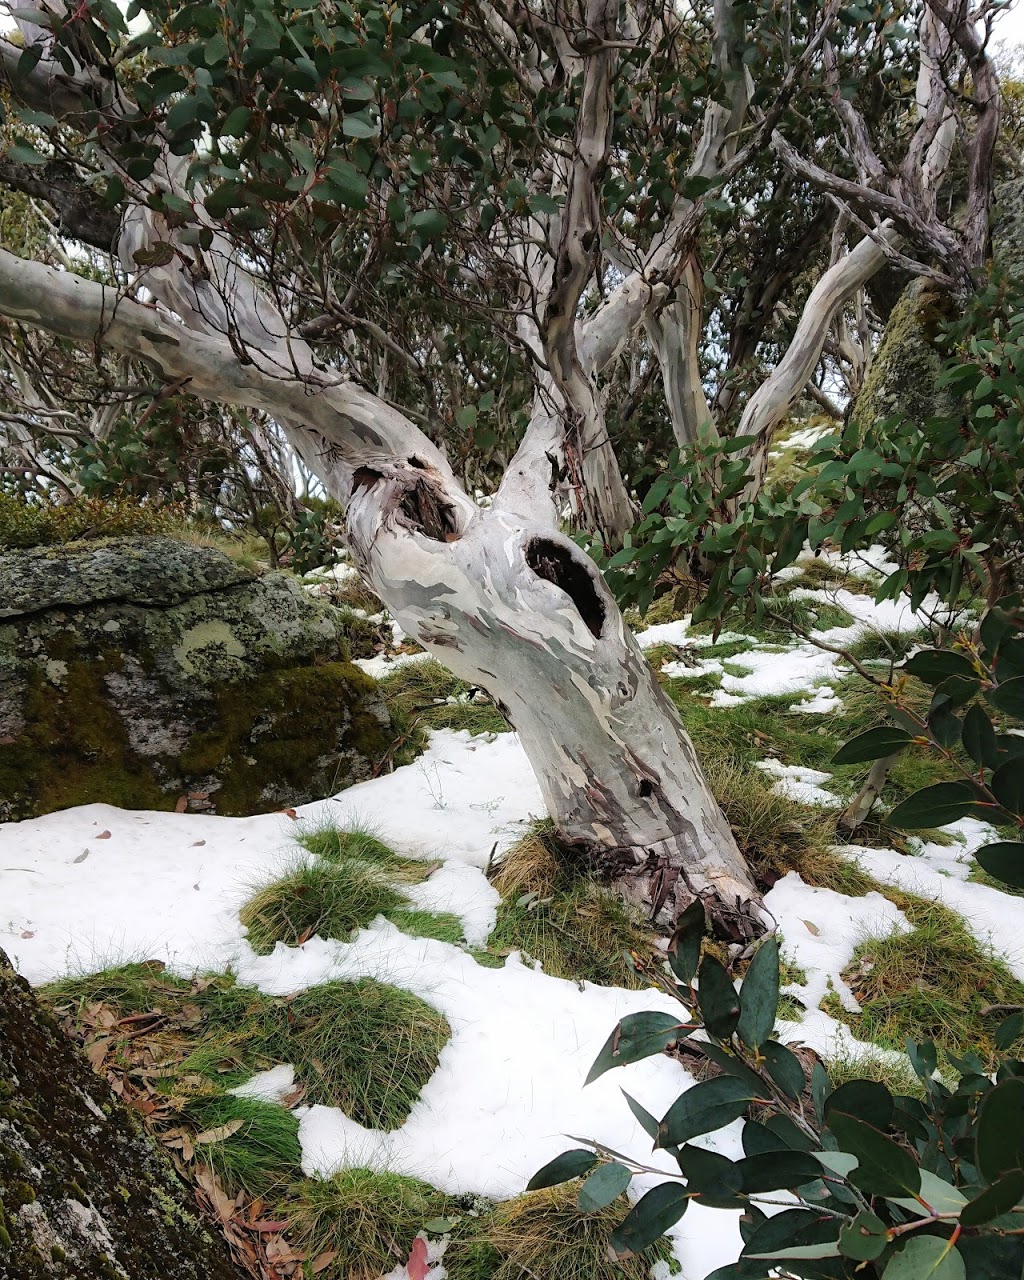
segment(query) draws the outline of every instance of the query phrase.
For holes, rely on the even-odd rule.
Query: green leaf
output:
[[[916,1161],[906,1150],[871,1126],[856,1118],[833,1110],[829,1114],[827,1124],[842,1150],[856,1156],[859,1165],[851,1174],[849,1180],[859,1188],[872,1194],[888,1196],[915,1196],[921,1189],[921,1171]]]
[[[743,978],[740,995],[740,1012],[737,1030],[742,1040],[749,1048],[758,1049],[771,1035],[774,1028],[779,998],[780,970],[779,947],[776,938],[770,938],[758,948]]]
[[[695,1137],[718,1129],[732,1122],[744,1113],[755,1096],[743,1082],[735,1077],[723,1075],[697,1084],[686,1090],[672,1105],[659,1124],[656,1146],[663,1147],[679,1146]]]
[[[358,139],[364,139],[377,136],[380,131],[379,125],[365,113],[344,116],[342,124],[343,135]]]
[[[986,691],[985,696],[990,703],[998,709],[1018,719],[1024,719],[1024,676],[1017,676]]]
[[[974,857],[978,865],[994,877],[1014,887],[1024,888],[1024,842],[1002,841],[985,846],[975,852]]]
[[[40,154],[30,145],[24,142],[20,142],[9,146],[6,151],[7,158],[17,163],[32,166],[42,166],[48,164],[48,158]]]
[[[935,685],[952,676],[978,679],[972,662],[963,655],[946,650],[931,649],[918,652],[904,663],[902,670],[917,677],[927,684]]]
[[[968,1203],[963,1209],[960,1215],[960,1223],[964,1226],[979,1226],[1013,1209],[1024,1200],[1024,1171],[1017,1170],[1008,1173]]]
[[[852,1116],[880,1130],[886,1129],[892,1120],[894,1105],[892,1096],[882,1083],[860,1079],[854,1079],[843,1084],[829,1095],[824,1104],[824,1120],[827,1125],[831,1113],[835,1111]]]
[[[584,1213],[596,1212],[608,1206],[627,1189],[632,1178],[632,1172],[621,1163],[613,1162],[600,1165],[581,1186],[577,1199],[577,1208]]]
[[[740,1258],[770,1259],[778,1257],[810,1258],[839,1257],[837,1237],[839,1228],[836,1220],[826,1220],[819,1215],[804,1209],[787,1209],[759,1223],[746,1241]]]
[[[958,820],[966,816],[977,802],[976,792],[968,784],[961,782],[943,782],[926,787],[914,793],[891,811],[888,818],[889,823],[898,828],[910,829],[938,827]]]
[[[858,1213],[854,1219],[841,1229],[839,1239],[839,1250],[842,1255],[858,1261],[870,1261],[878,1257],[888,1244],[887,1226],[873,1213],[865,1210]]]
[[[658,1119],[649,1112],[635,1099],[624,1090],[620,1089],[633,1115],[652,1141],[656,1138],[658,1129]]]
[[[762,1047],[761,1051],[766,1061],[766,1070],[776,1085],[791,1098],[799,1099],[806,1083],[803,1068],[797,1056],[784,1046],[776,1042],[768,1041]]]
[[[531,1191],[558,1185],[589,1172],[598,1162],[598,1157],[593,1151],[582,1149],[572,1149],[561,1154],[540,1169],[530,1180],[527,1185],[527,1190]]]
[[[994,1036],[995,1048],[1001,1052],[1007,1052],[1024,1031],[1024,1012],[1019,1011],[1012,1014],[1001,1022]],[[1024,852],[1024,846],[1021,846],[1022,852]]]
[[[424,210],[413,215],[409,220],[409,227],[423,237],[427,239],[435,238],[443,232],[448,225],[448,217],[440,210]]]
[[[720,1040],[725,1040],[734,1032],[739,1022],[741,1007],[740,998],[727,971],[713,955],[706,953],[701,961],[698,973],[699,1008],[707,1031]]]
[[[1017,1077],[1005,1080],[987,1093],[982,1103],[976,1128],[976,1166],[986,1180],[992,1182],[1007,1173],[1024,1168],[1024,1079]]]
[[[993,774],[989,785],[1000,804],[1010,813],[1016,815],[1024,814],[1024,759],[1011,759],[1001,765]]]
[[[921,1177],[921,1187],[918,1196],[913,1198],[887,1197],[894,1203],[920,1217],[930,1216],[931,1211],[939,1215],[956,1216],[967,1202],[965,1197],[957,1188],[927,1169],[922,1169],[920,1173]]]
[[[334,198],[333,202],[340,203],[353,208],[361,208],[365,206],[368,189],[367,177],[362,173],[348,160],[338,158],[331,161],[327,171],[328,183],[335,190],[331,193]]]
[[[677,1161],[687,1181],[687,1190],[707,1201],[718,1201],[742,1207],[742,1202],[735,1198],[742,1187],[742,1178],[739,1169],[739,1164],[716,1152],[687,1144],[678,1152]]]
[[[237,106],[228,114],[220,128],[220,136],[236,138],[244,137],[247,133],[252,116],[251,110],[243,106]]]
[[[883,1273],[883,1280],[966,1280],[966,1269],[961,1255],[949,1241],[937,1236],[925,1235],[916,1235],[890,1260]]]
[[[833,756],[832,763],[838,765],[862,763],[882,758],[901,750],[913,740],[910,734],[895,726],[881,726],[862,733],[845,743]]]
[[[997,745],[995,732],[990,719],[980,704],[976,704],[967,711],[964,720],[962,734],[963,746],[969,756],[976,764],[988,768],[993,768],[997,758]]]
[[[689,1201],[685,1187],[677,1183],[665,1183],[652,1188],[636,1204],[619,1227],[612,1232],[610,1239],[611,1247],[620,1258],[642,1252],[653,1244],[681,1219],[688,1206]]]
[[[739,1161],[737,1167],[742,1177],[742,1189],[747,1194],[757,1194],[786,1189],[791,1190],[820,1178],[821,1170],[819,1163],[810,1153],[791,1151],[771,1151],[749,1156]]]
[[[683,1024],[670,1015],[662,1012],[643,1012],[628,1015],[622,1019],[602,1048],[590,1070],[585,1083],[589,1084],[612,1068],[625,1065],[662,1052],[670,1044],[695,1027]]]
[[[702,942],[706,929],[706,913],[703,900],[698,897],[689,905],[678,919],[677,925],[668,946],[668,956],[670,965],[676,976],[687,985],[691,983],[698,967]]]

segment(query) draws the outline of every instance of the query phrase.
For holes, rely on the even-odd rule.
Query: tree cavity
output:
[[[540,577],[556,585],[570,597],[588,628],[596,638],[600,639],[606,615],[606,608],[597,590],[591,573],[565,546],[546,538],[536,537],[528,543],[525,554],[528,565]]]

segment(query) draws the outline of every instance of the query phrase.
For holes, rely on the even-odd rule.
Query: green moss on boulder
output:
[[[173,808],[183,795],[191,808],[241,815],[317,799],[369,776],[390,742],[390,719],[373,681],[349,662],[338,611],[312,601],[290,575],[274,573],[259,576],[214,549],[156,536],[43,547],[0,555],[0,820],[18,819],[96,800],[131,808]]]

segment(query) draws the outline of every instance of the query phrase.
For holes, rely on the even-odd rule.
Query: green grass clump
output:
[[[448,728],[468,730],[472,734],[509,731],[510,725],[493,703],[447,702],[448,698],[457,698],[469,692],[471,686],[460,680],[434,659],[404,665],[380,679],[380,689],[395,724],[405,729],[412,741],[416,730]]]
[[[391,871],[410,867],[410,860],[402,859],[371,830],[359,827],[342,830],[328,823],[299,827],[295,837],[300,846],[314,856],[335,863],[351,858]]]
[[[408,931],[449,940],[451,920],[428,921],[428,912],[413,911],[400,886],[425,880],[434,868],[433,864],[400,857],[368,829],[342,830],[326,824],[298,830],[296,839],[309,856],[301,860],[283,877],[255,891],[240,910],[240,920],[247,927],[249,943],[258,954],[268,954],[279,941],[294,946],[314,935],[344,940],[382,914]]]
[[[326,1280],[376,1280],[407,1260],[415,1237],[428,1221],[444,1213],[446,1199],[427,1184],[395,1174],[352,1168],[325,1179],[309,1179],[296,1186],[283,1208],[294,1228],[290,1237],[312,1260],[330,1252],[336,1256],[320,1274]]]
[[[921,634],[916,632],[902,632],[890,630],[872,630],[850,645],[846,646],[847,652],[854,658],[860,661],[884,660],[899,664],[922,640]]]
[[[610,1256],[610,1235],[629,1209],[624,1196],[598,1212],[581,1213],[575,1205],[579,1187],[575,1182],[527,1194],[497,1205],[491,1214],[481,1220],[477,1232],[465,1242],[456,1237],[444,1258],[452,1280],[484,1280],[605,1280],[646,1280],[654,1262],[671,1260],[671,1246],[663,1239],[644,1252],[614,1262]]]
[[[494,957],[516,950],[537,961],[552,976],[631,988],[648,985],[630,966],[626,955],[634,951],[646,958],[654,954],[652,933],[616,894],[596,884],[583,865],[556,841],[549,826],[539,828],[519,842],[500,862],[491,878],[502,897],[495,928],[488,940],[487,952]]]
[[[294,1114],[281,1106],[259,1100],[229,1095],[199,1097],[188,1104],[184,1110],[199,1132],[200,1141],[195,1144],[195,1158],[210,1167],[229,1190],[243,1189],[252,1195],[266,1197],[295,1179],[300,1174],[301,1150],[298,1138],[299,1123]]]
[[[1024,984],[1014,978],[1002,960],[980,945],[962,919],[944,906],[885,887],[884,893],[902,909],[914,927],[912,933],[868,940],[859,946],[844,976],[863,1008],[860,1016],[847,1013],[833,996],[827,1010],[850,1027],[860,1039],[902,1051],[907,1041],[931,1040],[948,1054],[961,1055],[971,1051],[986,1059],[994,1052],[993,1036],[1004,1013],[981,1014],[986,1005],[1024,1005]]]
[[[793,870],[808,884],[858,896],[869,891],[871,880],[854,862],[833,852],[832,847],[837,841],[834,813],[800,803],[773,790],[773,779],[758,769],[716,764],[706,770],[709,783],[727,817],[741,851],[759,881],[767,884]]]
[[[50,1005],[83,1007],[90,1004],[110,1004],[124,1017],[145,1012],[160,1012],[165,1006],[172,1008],[192,987],[191,983],[168,973],[161,961],[144,961],[109,967],[90,974],[74,975],[48,984],[40,991]]]
[[[336,864],[310,858],[299,863],[283,877],[256,891],[240,909],[239,918],[246,928],[249,943],[258,954],[268,954],[279,941],[294,946],[314,935],[346,941],[358,929],[366,926],[379,915],[387,915],[407,907],[408,902],[385,875],[374,866],[353,860],[346,860]]]
[[[388,917],[397,928],[408,935],[432,939],[460,946],[465,941],[462,921],[458,916],[448,913],[437,913],[419,909],[410,908],[392,911]]]
[[[825,1064],[832,1087],[836,1089],[851,1080],[871,1080],[882,1084],[894,1095],[919,1096],[924,1094],[924,1086],[906,1058],[888,1060],[870,1053],[861,1055],[831,1059]]]
[[[135,965],[122,977],[115,970],[42,989],[43,999],[62,1014],[103,1002],[117,1015],[158,1011],[161,1015],[146,1039],[159,1050],[162,1089],[183,1102],[196,1098],[208,1100],[259,1072],[283,1063],[293,1063],[307,1102],[338,1106],[364,1126],[388,1129],[401,1125],[436,1067],[451,1030],[443,1016],[412,993],[369,979],[326,983],[289,998],[272,997],[238,983],[228,974],[186,981],[171,979],[154,967],[147,980]],[[149,1001],[139,994],[140,977],[151,985]],[[135,1026],[110,1032],[131,1039]],[[118,992],[124,992],[125,1004],[118,1004]]]

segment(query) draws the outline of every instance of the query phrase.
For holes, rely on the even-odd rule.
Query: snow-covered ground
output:
[[[566,1135],[589,1138],[658,1166],[661,1160],[621,1099],[622,1087],[658,1116],[689,1082],[679,1063],[659,1056],[583,1084],[590,1065],[615,1023],[629,1011],[679,1008],[655,990],[636,992],[557,979],[512,955],[500,970],[479,965],[468,951],[444,942],[410,937],[382,917],[346,941],[318,938],[259,957],[247,943],[237,910],[253,888],[281,874],[301,854],[293,838],[298,823],[371,826],[402,855],[441,863],[425,882],[407,889],[416,905],[460,916],[469,944],[482,945],[495,924],[498,897],[484,872],[543,811],[539,787],[515,734],[479,736],[446,730],[432,734],[429,748],[413,765],[298,810],[245,818],[129,811],[94,804],[0,827],[0,945],[33,983],[135,960],[159,959],[178,974],[230,970],[267,993],[288,994],[340,978],[374,977],[413,992],[444,1013],[453,1032],[435,1072],[404,1125],[392,1132],[367,1131],[337,1109],[315,1105],[301,1113],[302,1167],[312,1176],[355,1165],[417,1176],[446,1191],[500,1198],[518,1194],[538,1168],[571,1143]],[[865,1044],[817,1006],[831,987],[849,1011],[858,1006],[842,975],[860,941],[910,929],[904,914],[878,892],[857,898],[808,885],[791,871],[765,897],[788,959],[803,976],[786,990],[807,1009],[802,1020],[779,1025],[783,1040],[807,1044],[827,1058],[893,1057]],[[981,823],[966,821],[952,827],[953,845],[920,843],[915,856],[853,845],[839,850],[880,881],[947,904],[1024,979],[1024,901],[968,880],[972,851],[993,836]],[[727,660],[747,674],[725,674],[715,696],[724,704],[775,693],[792,694],[806,712],[830,710],[840,673],[835,656],[807,644],[764,646],[751,641],[751,651]],[[697,1280],[737,1257],[741,1244],[735,1214],[693,1207],[671,1235],[686,1280]],[[833,591],[800,594],[844,607],[855,621],[822,637],[843,646],[873,630],[916,632],[923,621],[901,605],[877,606],[866,596]],[[776,760],[762,762],[778,790],[806,803],[835,806],[828,773]],[[651,627],[639,637],[645,649],[663,642],[694,651],[670,675],[723,668],[720,660],[699,657],[711,638],[690,635],[684,620]],[[291,1086],[290,1064],[282,1063],[247,1086],[257,1096],[278,1097]],[[728,1154],[739,1154],[738,1124],[701,1140]],[[640,1177],[634,1195],[651,1184]]]

